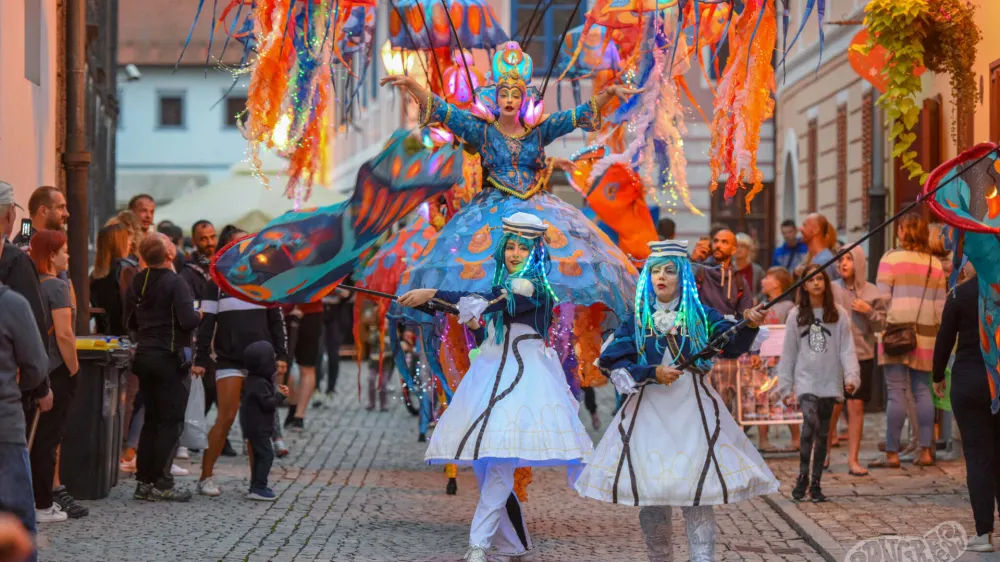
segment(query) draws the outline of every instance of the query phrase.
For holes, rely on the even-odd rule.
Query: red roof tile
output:
[[[153,65],[173,65],[177,62],[197,11],[198,0],[119,0],[119,47],[118,58],[120,64]],[[219,11],[228,4],[228,0],[205,0],[205,4],[181,64],[185,66],[200,66],[205,64],[212,24],[212,13],[213,3],[217,3]],[[229,26],[235,13],[235,9],[229,16],[226,27],[219,26],[214,35],[211,64],[217,64]],[[243,45],[231,39],[226,50],[224,62],[228,64],[239,63]],[[250,6],[246,6],[243,11],[244,17]]]

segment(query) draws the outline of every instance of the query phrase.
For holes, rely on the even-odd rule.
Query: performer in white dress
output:
[[[640,275],[635,302],[635,316],[626,319],[603,348],[598,364],[626,398],[574,486],[582,496],[612,503],[641,506],[640,520],[651,562],[673,561],[671,539],[671,506],[683,507],[692,562],[714,561],[715,523],[712,506],[736,502],[777,491],[779,483],[730,414],[718,394],[703,377],[711,368],[711,361],[699,357],[684,373],[674,368],[705,350],[712,338],[729,330],[736,322],[701,304],[687,254],[687,241],[650,242],[651,253]],[[721,350],[723,357],[735,357],[751,349],[764,315],[759,306],[745,312],[747,326],[735,332]]]
[[[522,560],[532,547],[519,501],[513,493],[515,467],[565,465],[577,472],[584,457],[592,451],[592,443],[578,416],[579,407],[567,383],[557,353],[545,343],[556,301],[546,277],[550,264],[543,238],[548,226],[535,216],[520,212],[503,219],[503,235],[493,254],[497,264],[491,293],[415,289],[398,299],[405,306],[419,306],[435,298],[458,306],[460,321],[473,327],[481,344],[480,351],[465,375],[431,437],[425,459],[430,463],[453,463],[473,466],[482,493],[471,525],[470,544],[465,560],[483,562],[492,546],[504,561]],[[485,331],[479,320],[485,315]]]

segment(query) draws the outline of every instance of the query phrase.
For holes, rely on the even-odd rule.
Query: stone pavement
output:
[[[848,550],[859,541],[887,535],[923,536],[941,523],[952,521],[959,523],[971,535],[975,529],[965,481],[965,464],[958,450],[957,460],[939,461],[936,467],[921,467],[905,464],[899,469],[871,470],[868,477],[854,477],[847,473],[847,442],[842,440],[840,448],[834,448],[830,470],[824,474],[824,492],[832,501],[823,504],[795,503],[791,500],[791,489],[798,471],[798,454],[768,458],[768,463],[782,484],[780,494],[767,497],[766,502],[774,508],[828,560],[843,560]],[[860,458],[862,465],[881,456],[876,445],[884,435],[884,414],[869,414],[866,418],[866,425]],[[984,560],[1000,561],[1000,554],[966,553],[958,559],[964,562]]]
[[[472,470],[460,470],[458,496],[445,495],[446,478],[440,468],[422,464],[424,445],[416,441],[417,421],[396,401],[388,414],[362,410],[355,393],[356,370],[344,363],[338,397],[329,409],[310,409],[306,431],[288,439],[293,454],[275,462],[271,482],[280,499],[272,504],[244,500],[249,474],[246,458],[221,459],[215,474],[224,494],[218,498],[196,497],[185,505],[133,501],[134,479],[124,479],[105,500],[82,502],[91,509],[88,518],[43,526],[39,535],[42,562],[194,561],[399,561],[430,562],[459,561],[464,552],[477,496]],[[646,561],[636,509],[583,500],[566,485],[565,470],[536,468],[525,509],[539,562],[575,562]],[[717,560],[822,560],[821,556],[766,500],[758,500],[715,509],[719,530]],[[681,511],[675,509],[674,532],[678,562],[688,559]],[[613,392],[606,386],[598,391],[602,420],[609,422],[614,401]],[[193,489],[197,473],[197,461],[179,461],[193,473],[177,480]],[[234,429],[234,445],[240,443]]]

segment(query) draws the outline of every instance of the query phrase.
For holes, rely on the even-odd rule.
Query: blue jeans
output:
[[[35,511],[29,456],[26,446],[22,444],[0,443],[0,473],[0,511],[12,513],[18,518],[33,537],[37,534]],[[36,562],[38,553],[34,553],[28,558],[28,562]]]
[[[887,418],[886,452],[898,453],[901,433],[906,416],[905,395],[906,384],[910,385],[916,404],[920,446],[926,448],[934,447],[933,435],[935,411],[930,386],[930,377],[928,372],[915,370],[901,364],[883,365],[888,394],[886,414]]]

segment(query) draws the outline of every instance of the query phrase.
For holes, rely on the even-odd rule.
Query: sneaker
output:
[[[197,492],[201,495],[212,497],[216,497],[221,495],[221,491],[215,483],[213,478],[210,477],[206,479],[199,481],[196,486]]]
[[[276,500],[276,494],[269,488],[250,488],[246,498],[257,501],[267,501],[272,502]]]
[[[179,490],[175,488],[164,490],[160,490],[152,486],[150,496],[153,500],[160,501],[183,502],[188,502],[192,497],[191,491],[185,490]]]
[[[220,455],[227,457],[235,457],[239,456],[238,454],[232,446],[228,438],[227,438],[225,442],[222,450]]]
[[[808,485],[808,476],[805,474],[799,474],[796,480],[796,483],[792,491],[792,496],[795,501],[801,501],[805,497],[806,489]]]
[[[486,551],[483,547],[475,546],[470,546],[468,550],[463,559],[467,562],[488,562]]]
[[[418,436],[418,442],[420,442],[422,443],[427,441],[426,436],[426,434],[421,432]]]
[[[591,413],[591,418],[592,426],[595,431],[599,430],[601,426],[601,422],[598,412]]]
[[[977,536],[969,539],[966,548],[967,551],[978,552],[994,552],[994,547],[992,543],[992,536],[991,532],[986,534]]]
[[[134,493],[133,498],[137,500],[145,500],[149,501],[153,500],[152,493],[152,488],[153,488],[151,484],[139,482]]]
[[[273,440],[272,444],[277,458],[282,458],[288,455],[290,452],[283,439],[280,438]]]
[[[53,491],[53,502],[65,513],[72,519],[83,517],[89,514],[89,509],[79,504],[76,499],[70,495],[64,486],[61,486]]]
[[[293,417],[290,424],[287,426],[290,430],[298,432],[304,431],[304,418]]]
[[[172,464],[171,469],[171,476],[187,476],[191,473],[188,470],[175,464]]]
[[[37,523],[47,523],[67,521],[68,515],[62,511],[56,503],[53,503],[49,508],[40,510],[38,509],[35,510]]]
[[[180,446],[177,449],[175,456],[176,459],[185,460],[189,460],[190,458],[189,450],[186,447]]]
[[[827,502],[828,498],[824,495],[819,484],[814,482],[809,491],[811,500],[814,503],[820,503]]]
[[[136,461],[135,457],[131,461],[120,460],[120,471],[131,474],[137,473]]]

